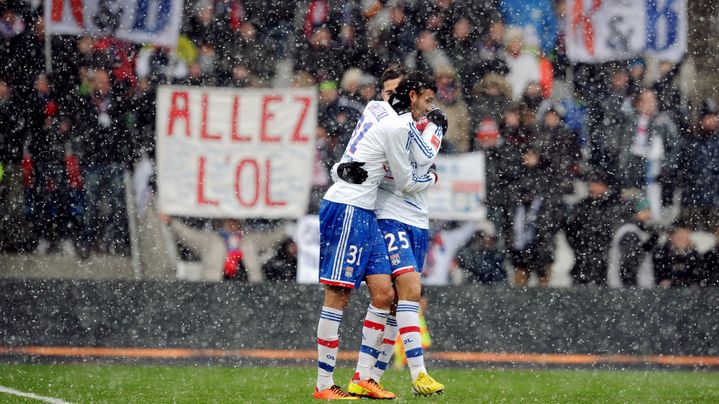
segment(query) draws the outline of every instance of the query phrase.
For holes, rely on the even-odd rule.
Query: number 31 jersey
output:
[[[400,192],[415,193],[429,188],[435,181],[435,176],[431,174],[419,176],[414,174],[409,155],[410,145],[410,136],[413,130],[413,120],[410,113],[398,115],[387,102],[371,101],[366,107],[339,162],[365,162],[363,168],[368,172],[368,178],[361,184],[353,184],[340,180],[334,183],[325,194],[324,199],[334,202],[346,204],[370,210],[375,210],[378,187],[389,170],[391,171],[396,189]]]

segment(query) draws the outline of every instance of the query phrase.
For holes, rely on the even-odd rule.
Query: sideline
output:
[[[285,360],[315,360],[318,353],[314,350],[229,349],[163,348],[78,347],[38,346],[0,346],[0,355],[29,355],[38,357],[99,358],[164,359],[211,358],[236,358]],[[648,355],[575,354],[506,353],[476,352],[450,352],[428,351],[427,358],[431,360],[440,360],[459,363],[491,363],[553,365],[595,365],[602,364],[625,365],[649,365],[701,367],[719,367],[719,356]],[[345,352],[339,352],[337,360],[357,360],[357,352]]]
[[[6,387],[0,385],[0,393],[4,393],[26,398],[32,399],[44,402],[56,404],[72,404],[61,399],[57,398],[42,396],[32,393],[24,392]]]

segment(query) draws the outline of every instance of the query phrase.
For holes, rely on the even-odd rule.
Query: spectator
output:
[[[497,239],[493,232],[486,230],[478,229],[464,246],[460,248],[457,254],[457,259],[459,266],[466,272],[466,280],[472,283],[503,283],[507,281],[507,276],[504,266],[505,257],[497,245]]]
[[[239,221],[231,219],[220,220],[213,229],[199,229],[183,223],[179,220],[161,213],[160,218],[163,223],[167,224],[180,241],[194,253],[200,256],[202,264],[202,280],[209,282],[219,282],[225,279],[229,280],[248,281],[248,275],[245,268],[243,251],[241,247],[242,233],[242,227]]]
[[[587,284],[606,285],[606,280],[608,265],[608,250],[614,233],[624,219],[623,209],[617,194],[615,181],[610,174],[600,171],[594,171],[590,174],[589,183],[589,195],[577,204],[568,218],[565,227],[569,244],[574,251],[575,261],[571,274],[575,284]]]
[[[650,252],[654,250],[657,244],[659,236],[658,232],[651,226],[652,214],[649,199],[641,198],[634,203],[634,213],[631,220],[619,227],[613,238],[610,254],[610,260],[609,271],[617,271],[612,274],[608,274],[609,281],[613,283],[609,286],[617,286],[631,287],[642,286],[638,277],[640,272],[650,270],[651,262],[651,256]]]
[[[435,74],[435,79],[437,86],[437,92],[435,98],[435,104],[439,108],[447,115],[448,121],[452,123],[443,138],[443,142],[446,142],[443,149],[452,150],[459,152],[466,152],[470,149],[469,126],[469,111],[467,105],[463,100],[460,83],[457,80],[456,74],[452,68],[445,66],[438,69]]]
[[[679,158],[679,178],[678,182],[683,188],[681,204],[682,208],[681,218],[695,229],[713,229],[719,227],[719,108],[714,100],[708,99],[701,104],[697,127],[692,135],[686,139]]]
[[[316,29],[308,42],[301,43],[295,57],[295,70],[305,70],[309,72],[319,81],[337,80],[342,75],[341,56],[341,50],[338,44],[334,40],[330,31],[327,27],[322,26]]]
[[[577,177],[581,160],[581,153],[576,136],[569,131],[562,121],[562,106],[553,105],[544,113],[538,134],[532,145],[540,160],[539,165],[543,167],[544,174],[540,180],[541,186],[547,196],[554,199],[554,204],[560,204],[562,196],[574,193],[574,181]]]
[[[475,87],[469,108],[471,121],[470,126],[473,130],[473,136],[471,140],[472,148],[476,150],[480,148],[478,143],[482,143],[486,139],[494,137],[495,139],[499,134],[499,127],[502,120],[505,109],[509,105],[511,98],[511,91],[507,82],[501,75],[491,74],[484,77]]]
[[[715,242],[714,246],[708,251],[704,255],[702,258],[702,262],[703,268],[701,284],[702,286],[719,287],[719,226],[713,230]]]
[[[471,59],[474,52],[476,34],[474,24],[466,17],[461,17],[456,22],[453,27],[451,40],[447,47],[447,49],[453,65],[458,73],[462,76],[467,70],[467,62]]]
[[[320,95],[319,98],[319,121],[323,122],[328,134],[332,139],[332,144],[336,146],[332,149],[334,158],[330,161],[338,161],[344,150],[342,145],[346,145],[363,110],[363,106],[356,101],[354,101],[339,93],[336,82],[332,81],[326,81],[319,84]]]
[[[461,72],[465,95],[469,95],[475,92],[477,83],[480,83],[487,75],[492,74],[506,76],[509,72],[509,68],[505,59],[504,51],[505,27],[502,21],[493,21],[487,33],[481,37],[475,46],[476,50],[467,57],[471,58],[465,62],[465,69]]]
[[[230,35],[231,39],[218,48],[218,55],[217,62],[222,72],[222,81],[234,87],[245,87],[256,78],[267,84],[275,77],[276,64],[272,62],[275,51],[274,44],[261,35],[254,23],[247,21],[238,26],[238,30]]]
[[[537,58],[524,50],[522,31],[516,27],[509,28],[505,35],[506,52],[505,61],[508,67],[508,71],[507,79],[512,88],[512,96],[514,100],[520,100],[527,86],[532,82],[539,82],[540,78],[540,68]]]
[[[23,110],[14,88],[10,84],[8,79],[0,77],[0,163],[3,173],[0,179],[0,205],[2,209],[0,215],[0,252],[21,252],[33,249],[32,245],[37,239],[31,232],[31,227],[24,213],[24,199],[23,176],[21,163],[23,158],[23,147],[27,131],[20,119]]]
[[[263,265],[262,269],[266,280],[271,281],[295,281],[297,274],[297,256],[298,252],[297,245],[291,238],[287,237],[279,243],[273,256]]]
[[[415,48],[415,41],[418,35],[419,31],[416,26],[411,23],[409,16],[409,7],[403,2],[398,2],[389,9],[389,25],[381,31],[376,40],[379,56],[386,60],[388,64],[399,64],[403,63]]]
[[[125,203],[124,170],[132,155],[132,142],[123,120],[126,106],[119,94],[114,93],[109,73],[103,70],[96,70],[93,77],[93,93],[89,98],[82,100],[82,121],[78,122],[80,138],[80,153],[82,167],[85,174],[85,193],[87,208],[84,217],[84,249],[102,252],[113,252],[129,256],[129,235]]]
[[[626,131],[630,130],[632,115],[632,100],[628,93],[629,79],[629,74],[625,66],[612,66],[609,71],[608,95],[600,102],[600,106],[594,113],[595,119],[592,123],[590,130],[592,131],[590,141],[590,164],[611,171],[617,163],[616,159],[619,154],[617,139],[621,138]]]
[[[201,0],[195,4],[194,12],[189,19],[189,26],[187,32],[189,38],[197,45],[205,43],[215,43],[220,42],[222,35],[221,28],[219,25],[219,20],[216,18],[213,3],[208,0]]]
[[[664,288],[671,287],[677,287],[698,286],[703,278],[700,256],[690,238],[691,230],[686,224],[677,221],[669,231],[668,240],[657,249],[653,254],[653,260],[655,276],[657,285]]]
[[[434,33],[428,30],[422,30],[416,40],[416,49],[408,55],[404,62],[408,69],[413,70],[419,70],[433,76],[437,70],[448,66],[452,66],[449,56],[440,48]]]
[[[629,130],[625,132],[619,140],[618,172],[622,173],[622,190],[624,197],[631,197],[640,193],[648,186],[661,180],[665,183],[671,183],[677,174],[677,164],[681,141],[676,126],[667,115],[658,111],[656,95],[652,90],[645,89],[640,92],[635,101],[635,112]],[[652,201],[653,212],[655,216],[660,216],[662,200]]]

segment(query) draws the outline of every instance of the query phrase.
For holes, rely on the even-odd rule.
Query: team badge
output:
[[[390,255],[390,261],[393,266],[396,266],[400,264],[401,260],[400,255],[398,254],[392,254],[394,255]]]
[[[352,277],[353,271],[353,267],[348,266],[346,267],[345,268],[345,277],[349,277],[348,278]]]
[[[431,143],[435,149],[439,149],[439,148],[441,144],[441,140],[435,135],[433,135],[431,141]]]

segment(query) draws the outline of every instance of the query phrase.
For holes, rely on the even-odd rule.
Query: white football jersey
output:
[[[365,108],[340,161],[344,162],[357,161],[366,163],[363,167],[369,175],[363,184],[352,184],[338,179],[326,192],[324,199],[334,202],[346,204],[370,210],[375,210],[378,187],[390,170],[392,173],[394,186],[399,192],[410,194],[422,191],[434,184],[436,176],[428,174],[417,176],[410,162],[410,151],[412,135],[417,131],[410,113],[398,115],[386,101],[371,101]]]
[[[375,211],[378,219],[393,219],[409,225],[425,229],[429,229],[428,210],[428,190],[412,193],[403,192],[396,186],[394,176],[389,172],[379,187]],[[434,162],[440,148],[443,135],[441,128],[429,122],[421,134],[413,122],[409,125],[413,128],[410,137],[410,162],[416,175],[426,175],[430,167]]]

